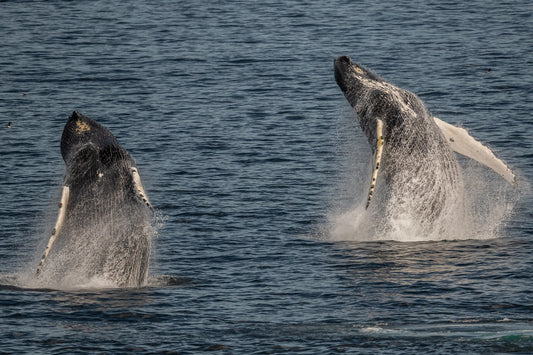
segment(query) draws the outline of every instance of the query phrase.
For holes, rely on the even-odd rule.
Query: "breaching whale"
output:
[[[93,120],[74,110],[65,125],[61,139],[61,151],[66,167],[58,217],[50,239],[37,269],[37,275],[41,277],[48,273],[56,278],[67,277],[71,279],[89,280],[95,277],[109,281],[120,287],[140,286],[146,282],[150,252],[151,230],[150,222],[153,210],[144,190],[135,162],[110,131]]]
[[[382,209],[379,214],[386,217],[380,221],[384,224],[392,220],[408,220],[415,223],[418,231],[423,234],[446,234],[455,233],[454,226],[460,225],[464,215],[464,185],[461,171],[454,152],[460,153],[489,167],[511,183],[515,183],[515,177],[512,171],[485,146],[471,137],[465,129],[453,126],[432,116],[421,100],[414,94],[391,84],[351,60],[347,55],[335,59],[334,64],[336,82],[353,108],[372,149],[373,157],[373,168],[368,196],[366,202],[366,209],[374,205],[373,198],[378,198],[386,201],[376,208]],[[387,226],[383,225],[381,231],[387,231]]]

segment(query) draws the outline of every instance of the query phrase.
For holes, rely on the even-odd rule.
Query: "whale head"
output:
[[[347,100],[356,112],[361,126],[371,145],[374,146],[376,141],[376,130],[377,120],[383,121],[385,135],[392,129],[400,125],[406,120],[414,118],[426,118],[430,116],[422,101],[414,94],[406,90],[397,87],[389,83],[367,69],[355,63],[347,55],[335,59],[334,64],[336,82],[343,92]]]
[[[353,62],[349,56],[342,56],[335,59],[334,63],[335,73],[335,78],[338,85],[346,96],[350,104],[354,107],[357,103],[357,98],[366,88],[365,81],[384,82],[380,77],[361,66]]]
[[[67,176],[70,181],[77,180],[82,180],[88,183],[101,179],[104,173],[113,171],[113,175],[122,173],[135,165],[134,161],[109,130],[81,113],[74,111],[66,123],[61,139],[61,152],[66,165],[68,173]]]

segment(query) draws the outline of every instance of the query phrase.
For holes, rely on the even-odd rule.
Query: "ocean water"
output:
[[[242,2],[208,1],[200,3],[162,1],[152,4],[135,0],[127,2],[91,1],[2,1],[0,9],[0,353],[225,353],[230,354],[321,353],[533,353],[533,207],[529,185],[533,172],[533,118],[533,6],[530,1],[411,2],[289,1]],[[403,232],[391,240],[367,241],[356,226],[367,223],[358,212],[368,190],[371,153],[366,140],[333,77],[333,58],[346,54],[394,84],[416,93],[439,119],[465,127],[513,168],[519,179],[514,189],[493,173],[462,159],[472,215],[477,217],[476,227],[464,226],[465,233],[452,240],[430,240]],[[75,109],[107,126],[136,160],[146,191],[158,212],[148,286],[119,290],[99,281],[66,289],[33,288],[31,279],[55,222],[64,169],[59,147],[63,125]]]

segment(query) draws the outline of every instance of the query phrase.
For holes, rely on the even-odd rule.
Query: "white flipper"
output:
[[[63,226],[67,207],[69,198],[70,190],[68,186],[63,186],[61,200],[59,204],[59,212],[57,220],[51,236],[48,243],[44,253],[38,266],[36,273],[38,276],[42,270],[45,261],[55,241]]]
[[[135,185],[135,191],[138,196],[147,206],[154,213],[154,209],[150,203],[146,194],[143,187],[137,168],[133,167],[131,167],[131,171],[133,180]]]
[[[378,171],[380,167],[381,161],[384,142],[383,137],[383,124],[382,120],[378,119],[377,120],[376,134],[377,140],[377,145],[375,153],[374,165],[369,193],[367,201],[366,208],[368,208],[374,192],[375,186],[377,181]]]
[[[474,160],[492,169],[510,183],[512,184],[516,184],[516,177],[510,168],[501,160],[497,158],[491,150],[476,140],[463,128],[457,127],[443,121],[433,116],[435,122],[445,137],[449,144],[451,149],[459,154],[463,155]]]

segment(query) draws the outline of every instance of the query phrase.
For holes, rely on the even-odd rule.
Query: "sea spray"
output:
[[[123,189],[116,189],[114,193],[100,198],[102,200],[87,200],[77,206],[73,206],[73,210],[69,213],[66,224],[48,258],[42,273],[37,279],[38,284],[55,284],[60,288],[67,288],[86,283],[90,280],[96,278],[106,279],[118,286],[140,286],[146,283],[152,238],[155,232],[146,208],[141,204],[129,203],[126,196],[122,193]]]
[[[519,187],[510,185],[498,175],[474,161],[460,158],[459,162],[464,187],[461,194],[454,198],[460,198],[464,207],[461,218],[457,218],[457,211],[450,209],[433,221],[430,233],[416,222],[418,221],[410,215],[404,204],[394,199],[390,199],[391,191],[389,186],[380,186],[384,191],[375,197],[372,208],[366,209],[366,191],[361,188],[353,188],[361,183],[361,176],[369,176],[369,166],[357,161],[367,158],[365,155],[353,154],[344,157],[346,164],[346,177],[338,188],[344,199],[334,199],[343,203],[332,203],[328,217],[326,239],[338,241],[367,241],[390,240],[406,242],[440,240],[491,239],[503,236],[505,224],[519,198],[521,193],[527,186],[523,180]],[[347,144],[353,147],[355,138],[350,138]],[[410,206],[412,212],[425,206]],[[439,184],[435,184],[433,188],[439,189]]]

